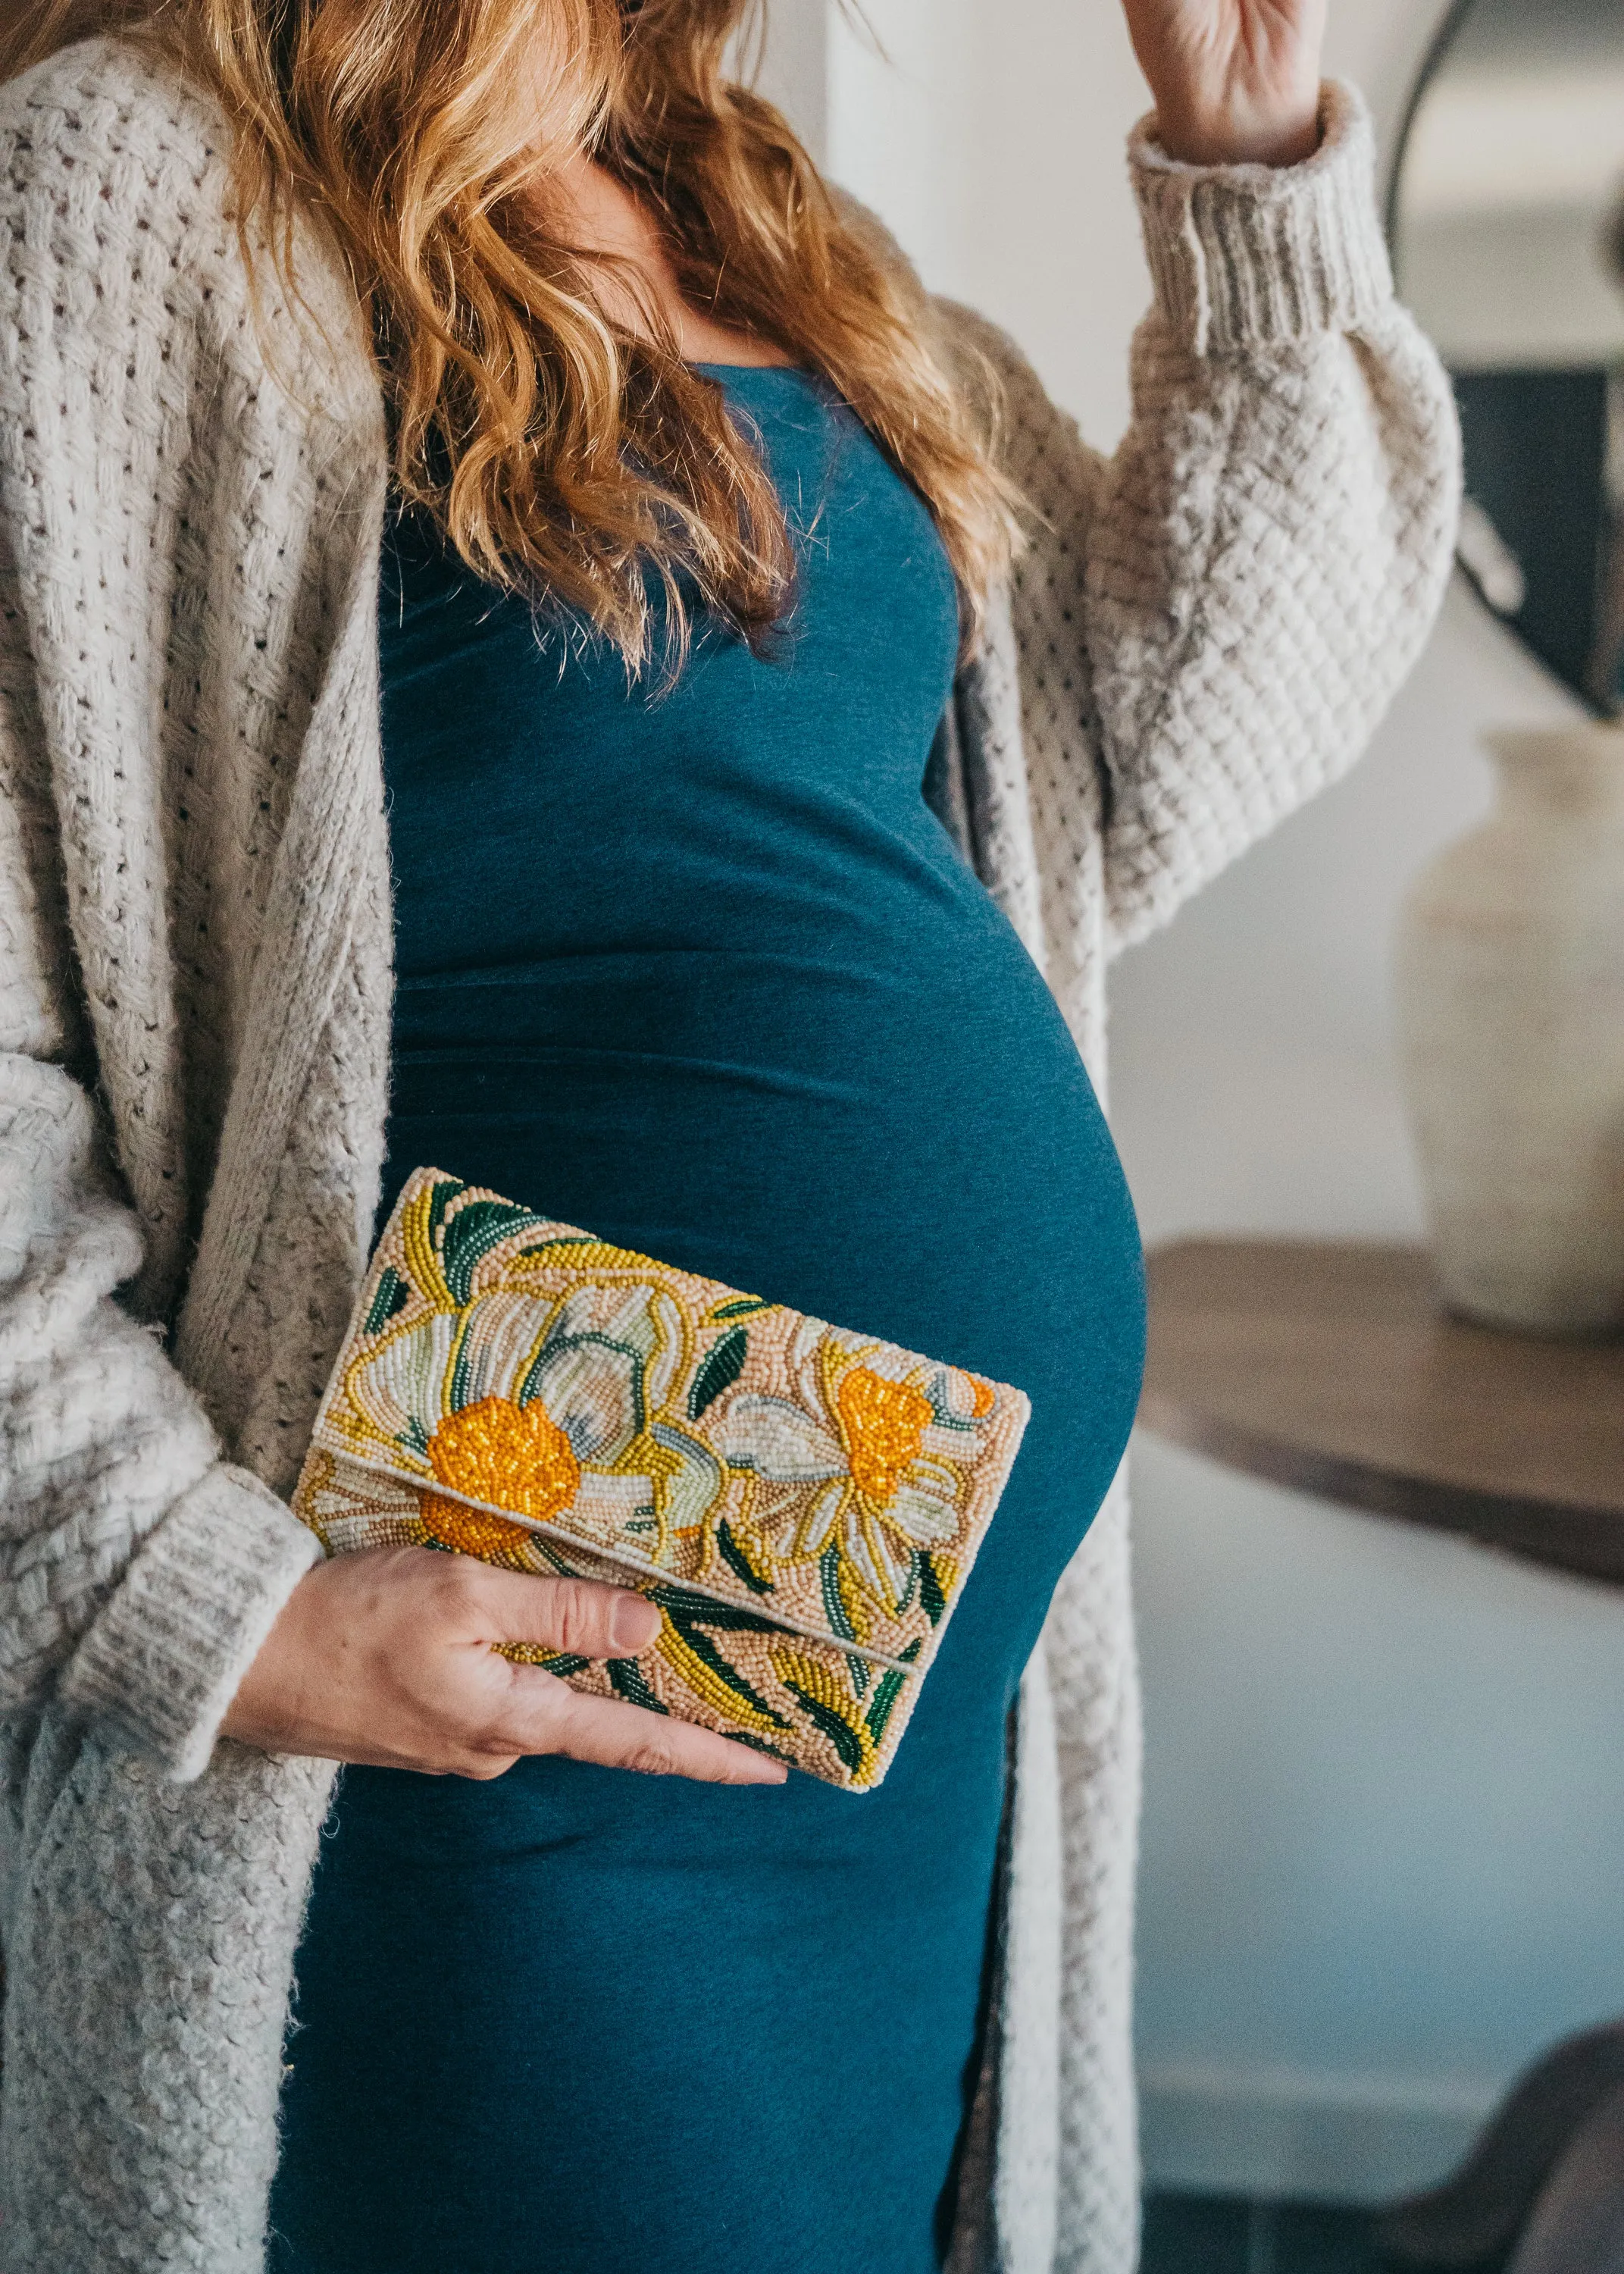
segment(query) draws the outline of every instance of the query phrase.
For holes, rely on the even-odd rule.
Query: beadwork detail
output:
[[[462,1494],[535,1518],[550,1518],[569,1505],[581,1484],[581,1472],[568,1440],[538,1402],[522,1407],[503,1397],[487,1397],[449,1416],[436,1427],[427,1449],[436,1479]],[[425,1526],[440,1544],[492,1561],[516,1561],[519,1569],[528,1568],[524,1556],[531,1535],[523,1528],[442,1496],[424,1494],[419,1503]]]
[[[332,1553],[416,1541],[542,1575],[563,1573],[638,1587],[662,1610],[661,1633],[638,1659],[595,1663],[522,1643],[501,1648],[583,1689],[710,1726],[850,1790],[881,1781],[1012,1465],[1029,1408],[1022,1393],[616,1247],[430,1169],[408,1183],[380,1241],[320,1417],[293,1505]]]

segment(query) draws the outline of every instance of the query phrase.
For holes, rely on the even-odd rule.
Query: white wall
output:
[[[1440,2172],[1512,2071],[1549,2038],[1624,2007],[1624,1770],[1614,1737],[1624,1687],[1624,1602],[1450,1543],[1267,1488],[1146,1440],[1136,1453],[1139,1593],[1149,1730],[1139,2004],[1148,2167],[1162,2180],[1372,2197]],[[1485,724],[1560,719],[1569,706],[1461,593],[1360,772],[1254,855],[1121,969],[1115,991],[1114,1120],[1150,1239],[1198,1228],[1408,1235],[1419,1219],[1388,1031],[1387,946],[1405,880],[1482,808],[1488,787],[1475,741]],[[1125,417],[1125,343],[1147,290],[1122,165],[1122,135],[1146,101],[1112,0],[868,0],[890,63],[837,20],[818,73],[823,0],[776,0],[799,42],[799,102],[825,119],[831,169],[883,212],[936,287],[974,301],[1018,335],[1059,397],[1109,446]],[[1334,0],[1333,66],[1359,79],[1390,127],[1437,11],[1403,0]]]
[[[826,160],[830,83],[829,49],[831,0],[758,0],[759,13],[747,17],[740,64],[759,64],[755,81],[763,94],[786,111],[807,149],[821,166]]]

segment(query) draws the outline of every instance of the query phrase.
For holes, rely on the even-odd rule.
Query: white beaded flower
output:
[[[985,1383],[808,1319],[803,1323],[791,1353],[796,1401],[746,1391],[732,1400],[718,1434],[718,1449],[730,1467],[750,1472],[770,1488],[754,1501],[750,1519],[764,1552],[776,1560],[819,1556],[834,1544],[844,1572],[887,1616],[897,1615],[920,1578],[919,1554],[952,1540],[959,1530],[964,1464],[980,1449],[976,1423],[992,1407],[993,1392]]]

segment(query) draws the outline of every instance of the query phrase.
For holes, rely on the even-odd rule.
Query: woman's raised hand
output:
[[[522,1755],[553,1754],[619,1768],[732,1784],[782,1783],[784,1766],[713,1732],[616,1700],[583,1695],[536,1666],[509,1660],[492,1645],[523,1642],[592,1660],[634,1656],[659,1632],[659,1613],[636,1593],[582,1581],[510,1573],[463,1556],[406,1547],[343,1555],[314,1568],[297,1586],[242,1683],[222,1727],[225,1736],[264,1751],[486,1780],[500,1775]]]
[[[1196,164],[1294,163],[1310,155],[1318,145],[1320,67],[1327,0],[1123,0],[1132,42],[1157,105],[1160,141],[1170,157]]]

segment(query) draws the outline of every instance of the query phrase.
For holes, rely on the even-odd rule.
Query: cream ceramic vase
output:
[[[1490,735],[1500,792],[1490,820],[1434,862],[1412,892],[1402,915],[1398,952],[1398,1013],[1407,1090],[1429,1201],[1437,1271],[1449,1306],[1485,1322],[1547,1333],[1596,1334],[1624,1329],[1624,729],[1598,726]]]

